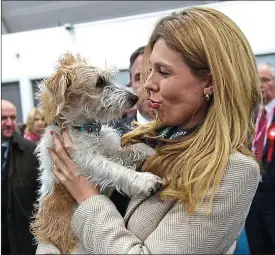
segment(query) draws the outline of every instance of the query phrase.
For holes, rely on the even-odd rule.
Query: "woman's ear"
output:
[[[205,79],[206,79],[205,82],[204,94],[207,95],[212,96],[214,93],[214,87],[212,77],[212,75],[208,75]]]
[[[204,94],[207,95],[212,96],[214,93],[214,86],[210,85],[212,86],[210,86],[206,88],[204,88]]]

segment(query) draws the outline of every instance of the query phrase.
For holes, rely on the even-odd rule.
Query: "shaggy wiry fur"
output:
[[[99,184],[102,190],[107,184],[118,188],[124,193],[131,197],[137,195],[147,195],[155,191],[160,187],[162,182],[160,178],[149,173],[139,173],[134,170],[154,151],[139,144],[121,148],[119,133],[107,126],[103,126],[98,137],[95,132],[89,133],[75,129],[74,125],[88,124],[94,122],[103,123],[120,117],[136,103],[137,99],[134,95],[114,85],[114,71],[107,69],[99,69],[91,66],[79,56],[74,56],[67,53],[60,61],[55,74],[41,84],[38,97],[48,125],[36,151],[40,161],[40,179],[41,183],[40,196],[37,205],[37,211],[31,228],[37,240],[41,242],[51,242],[64,254],[71,253],[77,242],[72,232],[70,225],[70,220],[73,214],[75,203],[73,199],[64,187],[57,182],[53,173],[53,164],[47,148],[53,148],[52,138],[49,131],[54,130],[58,135],[65,124],[72,139],[74,147],[72,157],[79,167],[80,174],[95,184]]]

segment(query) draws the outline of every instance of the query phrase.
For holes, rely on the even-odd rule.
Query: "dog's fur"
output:
[[[51,243],[58,247],[63,254],[71,253],[78,242],[72,232],[70,223],[74,210],[75,202],[63,185],[58,182],[53,173],[53,164],[47,148],[53,148],[52,138],[49,131],[53,130],[60,135],[61,128],[65,125],[72,139],[74,148],[71,154],[72,158],[79,167],[79,174],[85,177],[92,182],[99,185],[102,189],[107,185],[112,185],[131,197],[137,195],[147,195],[155,191],[160,187],[162,182],[160,178],[149,173],[142,173],[134,171],[153,151],[145,149],[139,145],[121,147],[119,133],[107,126],[102,126],[99,137],[94,133],[87,133],[73,128],[74,125],[87,124],[94,122],[104,123],[111,120],[119,118],[136,103],[137,99],[133,94],[115,85],[114,80],[115,72],[110,69],[101,69],[90,66],[84,58],[67,53],[59,62],[56,73],[51,77],[40,84],[40,89],[38,95],[41,107],[44,112],[46,121],[48,125],[36,151],[40,161],[40,179],[41,183],[40,196],[37,205],[37,210],[31,228],[38,242]]]

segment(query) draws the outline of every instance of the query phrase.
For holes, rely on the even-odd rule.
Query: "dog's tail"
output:
[[[31,224],[30,228],[37,242],[50,243],[54,245],[60,250],[62,254],[69,254],[76,245],[77,240],[72,231],[71,226],[71,220],[73,213],[74,200],[66,189],[62,184],[56,184],[54,191],[50,194],[45,196],[41,202],[40,200],[40,206],[38,203],[34,216],[34,220]]]

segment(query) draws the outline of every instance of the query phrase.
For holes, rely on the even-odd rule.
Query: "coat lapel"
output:
[[[20,168],[24,166],[24,162],[25,162],[23,153],[26,148],[25,139],[16,131],[13,136],[10,147],[9,152],[10,153],[9,158],[9,172],[8,177],[10,178],[14,172],[19,170]]]
[[[11,148],[10,150],[9,163],[8,168],[9,166],[8,175],[9,180],[10,178],[14,172],[14,164],[15,166],[14,162],[14,158],[15,159],[13,154],[13,150]]]

